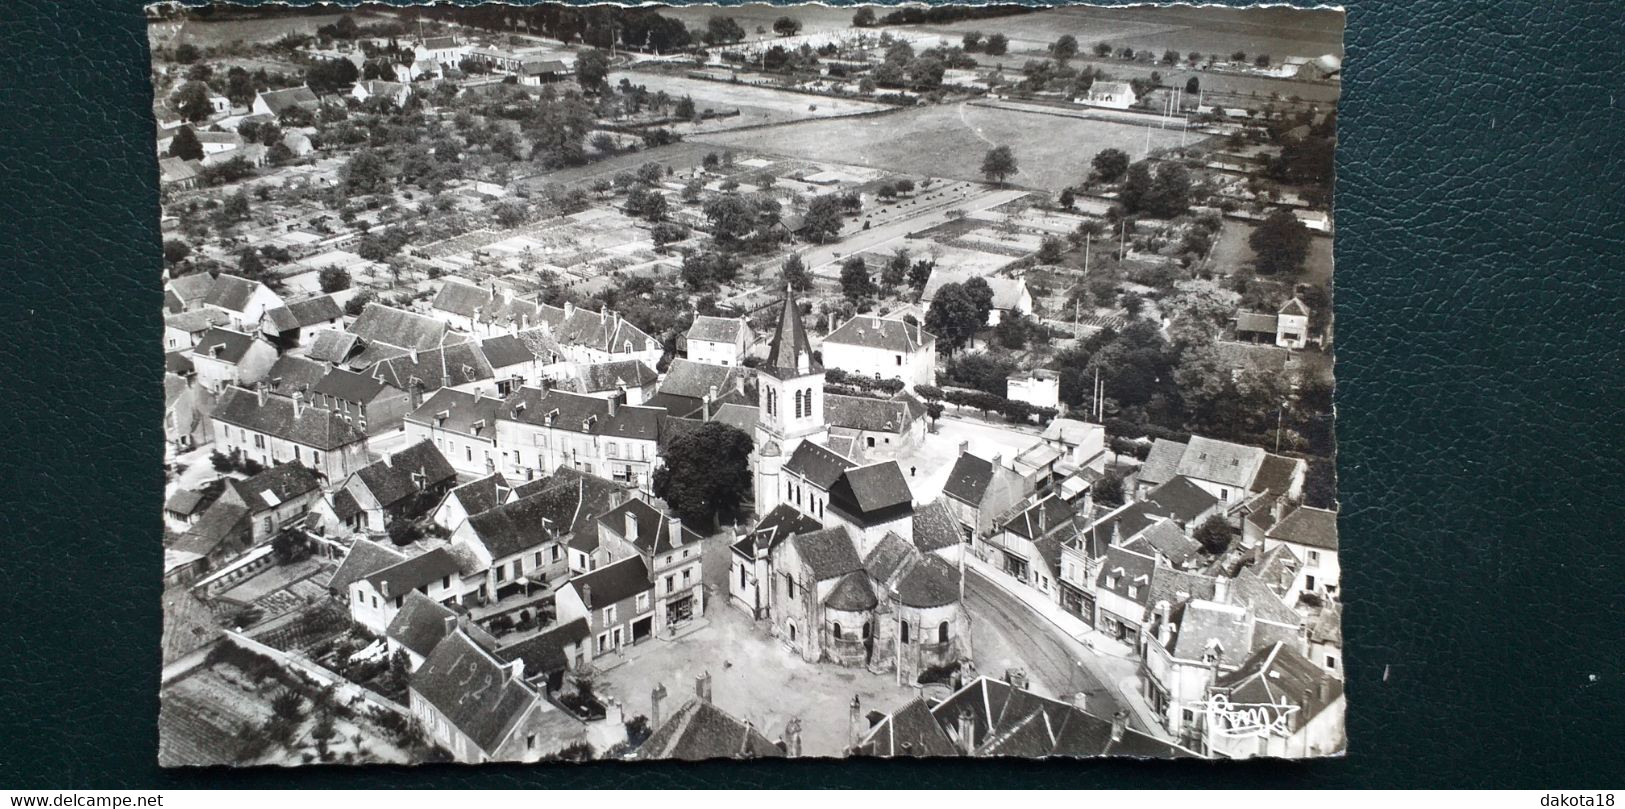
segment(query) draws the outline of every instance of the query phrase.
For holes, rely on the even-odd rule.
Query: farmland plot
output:
[[[737,133],[720,133],[703,137],[704,143],[832,162],[845,162],[898,173],[980,181],[980,156],[995,145],[1010,145],[1016,156],[1021,172],[1008,179],[1011,184],[1056,192],[1087,177],[1094,154],[1111,147],[1139,155],[1148,140],[1153,151],[1179,146],[1180,132],[1109,121],[961,104],[918,107],[891,114],[855,120],[814,121]]]
[[[709,119],[697,124],[684,124],[672,128],[686,136],[696,134],[737,129],[741,127],[847,116],[886,109],[888,105],[860,100],[818,96],[741,83],[735,84],[663,74],[626,72],[612,74],[609,81],[616,85],[623,77],[635,85],[644,85],[650,93],[664,92],[676,99],[691,98],[699,111],[711,110],[719,113],[738,110],[740,115]]]

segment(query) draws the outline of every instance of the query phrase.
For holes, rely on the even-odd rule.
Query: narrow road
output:
[[[1000,588],[973,574],[966,577],[966,603],[971,615],[973,644],[984,644],[989,638],[1025,664],[1029,675],[1056,699],[1068,701],[1079,691],[1088,696],[1090,714],[1108,717],[1122,709],[1113,690],[1100,683],[1079,661],[1080,656],[1091,653]],[[980,673],[1002,678],[1005,672],[983,669]],[[972,651],[980,658],[982,647],[978,646]]]

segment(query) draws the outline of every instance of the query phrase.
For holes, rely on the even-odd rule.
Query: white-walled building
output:
[[[936,337],[917,325],[860,314],[832,331],[822,344],[823,361],[826,368],[838,368],[852,375],[882,379],[899,379],[909,386],[934,385],[936,376]]]

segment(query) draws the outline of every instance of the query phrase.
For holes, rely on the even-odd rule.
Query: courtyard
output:
[[[989,460],[1000,455],[1006,462],[1041,439],[1037,428],[1024,428],[1002,422],[983,421],[969,416],[956,416],[950,406],[937,422],[935,432],[927,432],[920,444],[897,458],[905,472],[914,472],[909,481],[915,503],[929,503],[940,496],[959,454],[960,443],[965,442],[970,453]]]

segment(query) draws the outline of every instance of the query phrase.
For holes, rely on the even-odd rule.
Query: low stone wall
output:
[[[362,702],[380,709],[393,712],[409,720],[414,719],[409,709],[352,682],[299,654],[281,651],[233,630],[225,630],[225,639],[243,649],[265,656],[287,669],[303,674],[324,685],[334,686],[336,696],[340,702],[347,703],[358,699]]]

